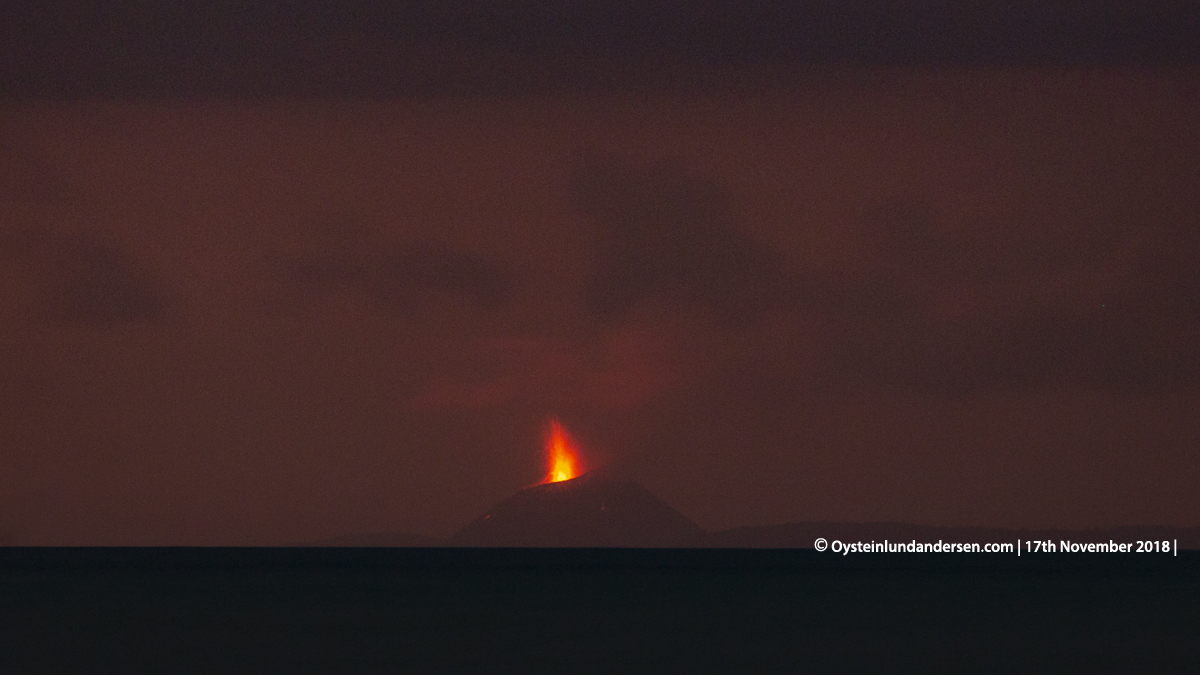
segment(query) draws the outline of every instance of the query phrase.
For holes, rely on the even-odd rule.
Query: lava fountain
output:
[[[549,470],[542,484],[560,482],[570,480],[580,475],[580,462],[578,449],[562,425],[555,419],[551,419],[546,436],[546,448]]]

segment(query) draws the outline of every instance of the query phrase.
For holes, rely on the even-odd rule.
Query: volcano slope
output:
[[[449,542],[452,546],[485,547],[601,547],[656,548],[687,545],[702,533],[696,524],[636,483],[610,477],[593,471],[574,479],[524,488],[499,504],[452,536]]]

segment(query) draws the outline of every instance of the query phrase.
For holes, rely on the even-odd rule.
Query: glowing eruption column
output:
[[[578,476],[578,453],[566,431],[557,420],[551,420],[546,442],[546,447],[548,456],[549,470],[543,483],[551,483],[569,480]]]

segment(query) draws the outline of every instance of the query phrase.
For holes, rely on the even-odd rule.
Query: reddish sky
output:
[[[613,462],[705,528],[822,519],[1007,526],[1200,525],[1200,466],[1200,128],[1200,76],[1188,68],[931,66],[824,70],[765,85],[501,92],[361,99],[162,97],[9,99],[0,108],[0,541],[21,544],[276,544],[386,529],[445,536],[544,472],[539,439],[548,416],[558,415],[596,463]]]

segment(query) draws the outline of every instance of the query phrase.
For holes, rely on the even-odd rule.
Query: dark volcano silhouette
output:
[[[701,534],[699,526],[637,484],[593,471],[571,480],[528,487],[508,498],[452,536],[448,543],[455,546],[504,547],[614,547],[637,548],[671,547],[685,545]]]

